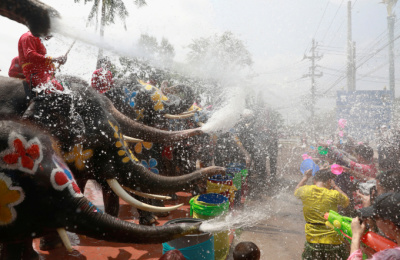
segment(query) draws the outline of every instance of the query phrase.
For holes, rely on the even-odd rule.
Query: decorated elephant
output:
[[[29,28],[33,35],[38,37],[41,36],[46,36],[50,33],[51,25],[51,19],[55,17],[59,17],[59,13],[51,7],[37,0],[21,0],[17,1],[11,0],[2,0],[0,3],[0,15],[4,16],[15,21],[25,25]]]
[[[152,211],[157,210],[153,207],[148,207],[134,200],[125,193],[120,184],[130,191],[135,190],[148,193],[171,193],[187,188],[201,178],[223,172],[223,168],[219,167],[207,168],[188,175],[172,178],[156,175],[144,167],[127,147],[124,136],[121,130],[142,139],[157,142],[179,140],[198,133],[199,130],[190,130],[177,132],[161,131],[138,123],[128,118],[114,108],[110,101],[90,88],[82,88],[79,84],[70,86],[74,89],[71,94],[53,94],[36,97],[31,103],[28,110],[24,104],[25,98],[21,80],[0,77],[0,87],[5,91],[0,94],[0,116],[17,116],[27,109],[23,117],[46,129],[60,140],[60,148],[64,155],[67,163],[76,174],[79,186],[83,189],[85,182],[89,179],[96,179],[106,191],[105,198],[110,192],[109,184],[120,197],[136,207]],[[105,201],[106,211],[114,215],[118,214],[118,197],[112,196],[113,204]],[[162,208],[161,211],[168,211],[172,208]]]
[[[132,119],[150,126],[171,130],[170,124],[175,124],[179,121],[189,117],[193,117],[196,111],[187,112],[194,102],[194,95],[193,91],[190,87],[183,85],[179,85],[168,87],[164,81],[160,89],[155,86],[141,80],[131,79],[120,79],[115,81],[115,87],[104,93],[113,103],[117,109]],[[173,144],[167,144],[144,142],[134,143],[132,149],[140,161],[144,165],[154,172],[169,176],[176,176],[184,174],[171,164],[169,160],[164,160],[163,157],[167,156],[168,151]],[[145,224],[153,224],[157,219],[153,214],[139,210],[140,219]],[[162,206],[162,201],[152,201],[148,203],[155,205]],[[177,146],[185,145],[186,141],[180,141]],[[156,213],[157,216],[166,216],[166,213]],[[185,157],[183,154],[178,157]]]
[[[122,221],[102,212],[83,196],[71,171],[64,162],[61,155],[58,151],[58,142],[43,131],[34,126],[30,122],[5,120],[0,122],[0,241],[3,245],[0,255],[4,259],[30,259],[34,253],[31,240],[57,230],[67,248],[71,249],[65,230],[88,236],[97,239],[125,243],[159,243],[171,240],[186,234],[199,232],[198,225],[191,225],[183,224],[158,227],[146,227]]]

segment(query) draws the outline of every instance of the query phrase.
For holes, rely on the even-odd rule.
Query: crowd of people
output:
[[[306,222],[305,227],[306,239],[302,259],[352,259],[400,259],[400,208],[400,169],[398,165],[398,157],[393,155],[395,147],[388,145],[388,133],[384,132],[381,137],[386,139],[379,142],[378,149],[379,161],[374,150],[368,143],[356,142],[350,138],[345,142],[319,142],[318,148],[308,152],[313,153],[312,160],[320,166],[320,170],[313,173],[312,169],[306,171],[302,179],[295,188],[294,195],[302,201],[304,218]],[[331,211],[335,211],[344,216],[352,218],[350,235],[343,231],[337,232],[344,224],[339,221],[330,226],[325,215]],[[386,245],[386,249],[372,248],[363,243],[367,231],[373,232],[389,241]],[[336,172],[332,170],[332,165],[340,165],[342,172]],[[313,183],[307,185],[308,180],[312,178]],[[383,131],[388,131],[384,125]],[[351,242],[346,241],[346,236]],[[320,152],[324,150],[328,153]]]

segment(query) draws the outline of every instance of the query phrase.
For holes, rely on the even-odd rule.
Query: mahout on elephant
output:
[[[199,226],[187,224],[170,225],[159,227],[146,227],[123,221],[102,212],[83,196],[71,171],[65,163],[59,151],[59,141],[51,136],[28,121],[2,120],[0,126],[0,241],[3,245],[0,254],[2,259],[31,259],[33,253],[32,244],[32,239],[46,235],[56,230],[63,238],[64,244],[70,249],[65,230],[88,236],[97,239],[125,243],[158,243],[167,241],[189,233],[197,233]]]

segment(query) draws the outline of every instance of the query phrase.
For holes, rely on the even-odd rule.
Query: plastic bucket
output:
[[[198,218],[207,220],[223,214],[227,213],[229,209],[229,202],[227,198],[220,194],[212,193],[208,193],[193,197],[190,201],[190,213],[194,218]],[[214,246],[215,260],[225,260],[228,255],[230,246],[229,235],[229,230],[214,233]]]
[[[224,196],[229,199],[230,206],[233,207],[235,196],[236,187],[233,184],[233,177],[228,175],[224,176],[220,175],[216,175],[211,177],[210,177],[207,182],[207,193],[215,193],[220,194]]]
[[[241,201],[244,202],[247,196],[248,192],[248,169],[247,169],[245,164],[241,163],[231,163],[227,165],[227,168],[239,168],[241,173],[241,188],[236,186],[239,190],[241,189],[241,197]],[[234,185],[236,185],[235,182],[234,180]]]
[[[242,175],[241,168],[237,167],[229,167],[226,169],[226,173],[228,176],[232,176],[232,180],[233,184],[236,188],[237,189],[234,193],[235,197],[234,198],[234,206],[236,207],[241,205],[242,185]]]
[[[214,236],[209,233],[203,233],[199,234],[192,234],[181,237],[177,239],[172,240],[162,244],[163,246],[163,254],[170,250],[177,249],[183,254],[186,259],[191,260],[206,260],[215,258],[214,251]],[[180,218],[178,219],[174,219],[167,222],[163,225],[167,225],[181,223],[197,223],[202,221],[198,219],[188,218]]]

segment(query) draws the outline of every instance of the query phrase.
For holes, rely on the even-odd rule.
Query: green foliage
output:
[[[218,67],[226,67],[231,68],[233,65],[239,68],[250,67],[253,63],[251,55],[241,40],[236,37],[232,32],[227,31],[220,35],[216,35],[206,38],[194,39],[192,43],[188,46],[190,49],[187,59],[191,65],[203,66],[218,65]]]
[[[126,29],[126,22],[125,24],[126,18],[130,15],[123,1],[121,0],[84,0],[84,4],[91,2],[93,2],[93,5],[88,16],[88,22],[92,21],[95,17],[97,25],[99,14],[99,7],[102,6],[101,13],[101,17],[102,25],[109,25],[115,23],[115,17],[118,16],[122,20],[124,24],[124,28]],[[134,4],[139,7],[145,6],[147,4],[145,0],[134,0]],[[74,0],[75,3],[78,3],[82,0]]]

